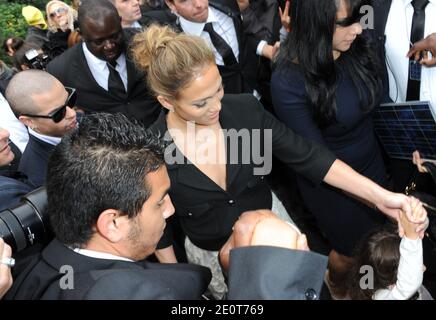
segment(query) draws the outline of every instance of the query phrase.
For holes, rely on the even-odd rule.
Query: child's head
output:
[[[348,282],[350,299],[372,299],[373,295],[377,290],[387,288],[391,285],[395,284],[397,280],[397,273],[400,257],[400,253],[399,248],[401,239],[398,235],[398,231],[392,226],[386,226],[388,227],[378,228],[367,235],[356,248],[354,256],[355,261],[350,272],[350,279]]]

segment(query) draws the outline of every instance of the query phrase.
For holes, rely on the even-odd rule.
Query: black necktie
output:
[[[424,38],[425,17],[425,8],[429,2],[429,0],[413,0],[412,4],[414,11],[412,22],[411,32],[410,39],[411,45],[420,40]],[[416,100],[420,100],[420,83],[421,65],[414,60],[414,56],[412,56],[409,61],[409,76],[408,80],[406,101]]]
[[[228,65],[233,65],[237,63],[237,61],[233,52],[231,48],[224,39],[215,32],[212,26],[211,22],[207,23],[206,23],[204,27],[204,31],[208,32],[212,42],[215,48],[222,57],[225,65],[230,66]]]
[[[108,91],[121,98],[125,98],[126,92],[123,82],[120,75],[116,69],[116,62],[112,63],[114,64],[108,62],[107,65],[109,69],[108,87]]]

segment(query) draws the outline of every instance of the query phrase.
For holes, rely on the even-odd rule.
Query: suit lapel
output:
[[[195,189],[214,191],[223,191],[217,184],[210,179],[202,172],[191,163],[182,154],[175,146],[171,150],[173,159],[183,160],[182,164],[178,163],[170,164],[167,161],[166,166],[172,178],[176,178],[178,183],[188,186]],[[226,154],[227,158],[226,173],[226,183],[227,191],[230,190],[230,187],[235,180],[242,167],[242,143],[241,139],[238,139],[237,156],[231,153],[231,145],[227,142],[231,141],[227,136],[229,129],[233,129],[237,132],[244,128],[239,128],[240,123],[235,122],[231,114],[232,107],[226,104],[225,99],[223,99],[222,108],[220,116],[220,121],[222,128],[226,133]],[[162,111],[157,121],[153,124],[152,131],[157,131],[163,136],[167,131],[165,111]],[[179,155],[175,154],[179,151]]]
[[[179,166],[177,172],[177,179],[178,183],[188,186],[188,187],[201,190],[217,192],[218,191],[224,191],[220,187],[196,167],[191,163]]]
[[[379,38],[384,36],[386,26],[389,13],[392,1],[392,0],[378,0],[374,1],[375,21],[375,29],[377,33]]]
[[[241,53],[243,50],[243,40],[242,35],[243,35],[241,15],[239,8],[236,3],[236,1],[225,1],[219,2],[209,1],[210,5],[217,10],[225,14],[231,18],[233,22],[235,28],[239,49],[239,55],[238,59],[240,62]]]
[[[132,91],[135,85],[138,81],[145,81],[145,78],[143,74],[139,72],[138,71],[135,67],[134,63],[126,56],[127,77],[128,86],[127,95],[128,97]]]
[[[223,190],[191,163],[189,161],[180,151],[176,146],[169,135],[166,121],[166,111],[162,110],[158,118],[152,126],[150,130],[161,135],[171,145],[166,149],[166,153],[171,151],[171,154],[166,154],[166,166],[171,179],[177,179],[177,183],[179,183],[195,189],[215,191]]]

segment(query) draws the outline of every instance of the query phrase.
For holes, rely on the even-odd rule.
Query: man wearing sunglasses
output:
[[[76,113],[73,108],[75,104],[77,96],[75,89],[71,88],[65,88],[57,79],[46,72],[39,70],[26,70],[15,75],[11,80],[6,92],[6,97],[19,120],[28,127],[29,135],[29,141],[20,161],[19,170],[28,177],[30,182],[35,188],[45,184],[47,162],[50,154],[65,133],[75,128],[77,124],[76,117]]]
[[[123,30],[120,17],[115,6],[106,0],[89,0],[80,5],[78,15],[78,21],[83,42],[71,48],[49,63],[46,70],[57,78],[66,86],[77,88],[78,98],[77,104],[86,112],[98,112],[121,113],[130,118],[134,118],[146,126],[148,126],[156,120],[161,107],[148,91],[144,78],[144,74],[138,70],[127,54],[127,36],[134,33],[133,29]]]

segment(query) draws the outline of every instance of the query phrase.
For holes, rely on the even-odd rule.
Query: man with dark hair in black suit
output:
[[[78,97],[77,106],[81,108],[86,112],[97,112],[122,113],[130,118],[134,118],[146,126],[154,122],[160,110],[159,105],[149,93],[142,73],[138,70],[130,59],[127,52],[128,38],[137,31],[130,29],[122,30],[121,19],[115,7],[109,2],[105,0],[88,0],[79,7],[78,20],[83,42],[76,45],[51,62],[47,67],[47,71],[55,76],[66,86],[77,88]]]

